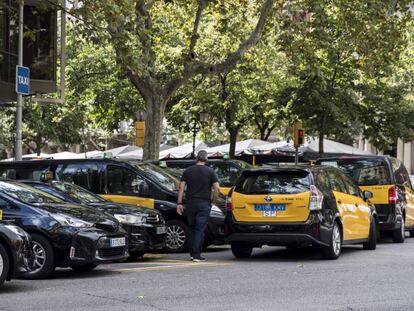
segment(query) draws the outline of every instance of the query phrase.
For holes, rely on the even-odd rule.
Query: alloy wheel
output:
[[[3,258],[0,254],[0,277],[2,275],[4,268],[4,263]]]
[[[332,236],[332,243],[334,252],[337,256],[340,252],[341,248],[341,237],[340,230],[338,226],[339,225],[335,225],[333,229]]]
[[[34,273],[40,270],[44,267],[46,260],[46,252],[45,250],[41,244],[33,240],[32,245],[32,250],[34,255],[32,259],[30,261],[30,273]]]
[[[170,249],[178,249],[184,245],[186,239],[186,235],[184,230],[181,226],[177,225],[171,225],[167,227],[166,243],[167,245]]]

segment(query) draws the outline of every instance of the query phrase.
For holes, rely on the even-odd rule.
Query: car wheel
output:
[[[392,239],[394,243],[404,243],[405,237],[405,225],[404,220],[402,220],[400,228],[397,229],[392,232]]]
[[[177,220],[171,220],[166,223],[167,228],[165,249],[169,252],[177,253],[179,252],[183,252],[188,250],[189,242],[189,228],[183,221]]]
[[[0,243],[0,286],[4,283],[6,279],[9,274],[10,268],[9,256],[5,248]]]
[[[28,279],[40,279],[49,277],[53,272],[55,268],[54,257],[54,251],[52,246],[50,242],[46,238],[41,235],[37,234],[31,234],[32,242],[32,247],[33,257],[29,261],[29,271],[24,277]]]
[[[342,236],[341,229],[338,223],[338,222],[335,221],[333,225],[332,231],[331,234],[331,238],[329,242],[329,246],[323,246],[322,249],[322,256],[326,259],[336,259],[340,256],[342,247]]]
[[[71,266],[71,269],[77,272],[85,272],[90,271],[97,267],[99,265],[91,263],[89,264],[75,266]]]
[[[374,217],[372,216],[371,215],[370,227],[368,239],[367,241],[363,243],[363,249],[366,250],[375,250],[376,248],[377,237],[376,226],[376,222]]]
[[[231,243],[231,248],[233,255],[237,258],[247,258],[251,255],[253,248],[250,244],[243,242],[235,242]]]

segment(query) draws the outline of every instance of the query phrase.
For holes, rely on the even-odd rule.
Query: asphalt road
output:
[[[151,255],[138,262],[130,262],[100,266],[96,270],[85,273],[76,273],[68,269],[57,269],[53,279],[36,281],[15,280],[0,289],[0,310],[181,310],[364,310],[414,310],[414,238],[407,238],[405,244],[393,244],[389,241],[385,240],[380,243],[376,251],[363,251],[361,246],[345,247],[342,255],[337,261],[329,261],[321,259],[318,253],[311,249],[289,250],[271,247],[255,250],[251,258],[247,260],[235,260],[227,247],[212,248],[204,254],[209,260],[204,263],[194,263],[187,261],[187,254],[157,254]]]

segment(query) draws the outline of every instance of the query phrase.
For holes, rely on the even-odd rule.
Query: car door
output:
[[[7,221],[17,225],[20,226],[23,224],[23,215],[20,209],[0,196],[0,212],[2,215],[2,220]]]
[[[361,191],[357,185],[348,177],[342,174],[342,178],[346,188],[347,194],[347,199],[350,205],[354,205],[355,208],[352,209],[352,214],[348,217],[353,220],[351,224],[353,231],[353,239],[363,239],[368,238],[369,235],[371,210],[367,202],[363,200]]]
[[[343,241],[355,239],[355,228],[353,225],[354,220],[353,218],[353,214],[356,208],[353,200],[350,200],[347,190],[339,172],[333,169],[328,169],[327,173],[329,180],[330,187],[334,195],[338,210],[340,214],[342,222],[343,232]]]

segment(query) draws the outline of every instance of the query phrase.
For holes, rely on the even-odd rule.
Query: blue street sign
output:
[[[30,70],[28,67],[20,66],[16,66],[16,93],[25,95],[29,95],[30,93]]]

